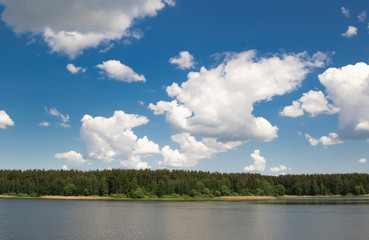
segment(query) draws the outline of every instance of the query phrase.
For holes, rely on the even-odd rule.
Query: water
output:
[[[257,240],[278,239],[336,239],[368,239],[369,233],[369,199],[345,199],[308,200],[304,199],[298,200],[268,201],[255,203],[249,202],[173,202],[131,201],[98,201],[56,200],[0,199],[0,239],[143,239],[147,240],[162,239],[203,239],[253,239]]]

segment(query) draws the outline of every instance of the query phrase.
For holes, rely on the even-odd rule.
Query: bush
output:
[[[358,185],[360,186],[355,186],[354,190],[354,194],[356,195],[360,195],[365,194],[365,191],[362,185]]]
[[[180,198],[182,197],[178,194],[174,193],[170,195],[163,195],[162,198],[172,199],[173,198]]]
[[[134,191],[132,192],[131,197],[132,198],[137,199],[146,197],[145,196],[145,195],[142,189],[140,187],[138,188]]]
[[[28,198],[30,196],[26,193],[20,193],[16,196],[24,198]]]
[[[115,198],[126,198],[128,197],[124,194],[111,194],[110,197]]]
[[[210,195],[210,192],[209,188],[204,188],[202,191],[203,194]]]
[[[201,195],[200,194],[196,189],[192,189],[191,191],[190,189],[189,196],[193,197]]]
[[[76,192],[76,186],[74,184],[70,183],[69,183],[64,187],[63,191],[65,196],[73,196]]]
[[[279,184],[275,186],[274,191],[276,196],[284,196],[285,194],[285,187],[282,185]]]
[[[255,195],[258,196],[264,196],[265,195],[263,190],[259,188],[257,188],[256,191]]]
[[[240,195],[243,196],[249,196],[251,194],[249,189],[247,187],[246,189],[242,189],[240,192]]]
[[[217,190],[213,192],[213,195],[217,197],[221,196],[221,192]]]
[[[221,187],[221,192],[222,196],[227,196],[231,194],[231,193],[228,187],[224,185]]]

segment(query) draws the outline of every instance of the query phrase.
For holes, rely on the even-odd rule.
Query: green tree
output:
[[[222,196],[229,196],[231,193],[229,189],[226,185],[223,185],[221,188],[221,192]]]
[[[285,194],[285,187],[283,185],[279,184],[277,186],[276,184],[274,191],[276,196],[284,196]]]
[[[75,184],[69,183],[64,187],[63,191],[64,189],[64,195],[67,196],[72,196],[76,194],[76,186],[74,185]]]
[[[200,196],[200,191],[199,193],[196,189],[192,189],[192,191],[191,189],[188,195],[192,197],[199,196]]]
[[[131,195],[131,198],[139,199],[140,198],[144,198],[145,196],[144,191],[139,187],[134,191],[133,192]]]

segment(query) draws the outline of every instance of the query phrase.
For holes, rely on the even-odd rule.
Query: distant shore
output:
[[[369,193],[364,195],[317,195],[313,196],[307,195],[297,196],[299,195],[286,195],[277,197],[273,196],[226,196],[218,197],[217,199],[225,201],[250,201],[265,200],[284,199],[299,199],[318,198],[340,198],[353,197],[357,198],[364,197],[369,197]]]
[[[369,193],[364,195],[351,195],[347,196],[337,195],[326,195],[312,196],[306,195],[302,196],[292,195],[287,195],[278,197],[272,196],[226,196],[210,198],[186,198],[182,197],[176,198],[142,198],[138,199],[128,198],[117,198],[109,196],[56,196],[52,195],[36,197],[28,197],[13,195],[0,195],[0,198],[11,199],[40,199],[63,200],[106,200],[129,201],[131,200],[136,201],[257,201],[264,200],[287,199],[292,199],[315,198],[328,198],[351,197],[369,197]]]
[[[226,201],[249,201],[266,200],[272,200],[277,198],[273,196],[221,196],[223,197],[218,197],[215,199]]]

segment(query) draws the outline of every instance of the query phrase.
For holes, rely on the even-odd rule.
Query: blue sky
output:
[[[0,53],[0,169],[61,169],[152,168],[171,168],[226,172],[258,172],[262,174],[368,172],[369,106],[369,17],[367,1],[237,1],[129,0],[123,1],[113,0],[91,3],[85,0],[63,2],[36,0],[29,5],[19,0],[0,0]]]

